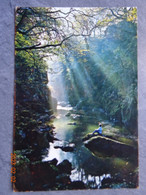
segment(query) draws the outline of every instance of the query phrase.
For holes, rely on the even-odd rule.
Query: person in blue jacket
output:
[[[99,133],[97,134],[102,135],[102,126],[103,125],[99,124],[99,128],[94,130],[94,132],[92,134],[94,135],[95,133]]]

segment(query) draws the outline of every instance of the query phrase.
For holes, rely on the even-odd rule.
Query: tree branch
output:
[[[112,12],[112,15],[119,19],[123,19],[123,17],[118,15],[117,13],[116,15],[112,9],[109,10]]]
[[[41,46],[40,47],[41,43],[40,43],[36,45],[23,47],[21,48],[15,48],[16,51],[28,50],[37,49],[42,49],[50,47],[57,47],[62,45],[64,41],[65,41],[72,37],[73,36],[75,35],[70,35],[70,36],[63,39],[60,43],[56,44],[49,44]]]

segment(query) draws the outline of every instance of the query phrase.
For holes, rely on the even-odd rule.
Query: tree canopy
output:
[[[43,98],[44,95],[43,88],[39,86],[40,80],[43,86],[47,88],[47,68],[46,61],[55,55],[60,59],[63,72],[62,73],[66,83],[66,88],[70,102],[73,106],[77,106],[82,101],[83,106],[101,107],[109,117],[115,120],[117,119],[126,125],[130,123],[136,125],[137,109],[137,23],[137,9],[128,7],[129,8],[41,8],[33,7],[35,8],[19,7],[16,10],[16,34],[15,39],[16,61],[16,82],[18,90],[17,91],[17,95],[23,94],[25,96]],[[38,81],[38,87],[34,87]]]
[[[86,37],[99,35],[99,31],[101,34],[101,30],[105,31],[108,25],[113,24],[111,23],[116,23],[122,20],[126,20],[135,23],[136,21],[136,8],[116,8],[112,9],[102,8],[81,8],[83,9],[75,8],[58,9],[56,8],[16,8],[16,33],[20,34],[24,36],[29,42],[24,45],[16,45],[16,50],[41,49],[52,47],[57,47],[62,45],[65,41],[74,36],[81,36]],[[17,34],[16,35],[16,42],[17,40]]]
[[[128,187],[132,188],[138,186],[137,163],[137,9],[128,7],[114,8],[53,8],[31,7],[17,7],[15,21],[15,83],[14,140],[14,154],[16,154],[16,174],[12,176],[16,178],[15,187],[15,191],[57,190],[74,189],[119,188]],[[96,128],[100,121],[102,125],[103,131],[103,137],[90,134]],[[117,144],[118,150],[113,149],[106,160],[107,147],[115,148],[113,144]],[[93,147],[92,154],[82,146],[85,139],[84,145],[89,149],[88,145],[93,141]],[[95,147],[98,141],[101,148]],[[57,96],[53,95],[53,86]],[[73,165],[75,172],[71,173]],[[117,151],[123,151],[122,155]],[[93,161],[91,167],[89,161]],[[68,156],[65,152],[69,152]]]

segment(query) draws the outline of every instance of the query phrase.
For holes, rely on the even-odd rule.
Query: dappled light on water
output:
[[[56,135],[54,136],[59,140],[50,144],[50,148],[48,150],[48,155],[44,157],[43,161],[50,161],[56,158],[60,164],[65,159],[72,163],[72,167],[73,169],[70,177],[72,181],[78,181],[76,180],[83,181],[90,188],[102,188],[102,182],[106,180],[111,179],[111,177],[114,182],[114,175],[120,175],[120,182],[125,181],[127,177],[131,177],[128,175],[132,174],[133,170],[134,170],[136,165],[132,163],[129,159],[116,158],[117,157],[111,158],[107,158],[101,155],[96,154],[92,154],[84,145],[82,141],[82,137],[86,135],[87,133],[91,133],[94,128],[97,127],[96,121],[94,125],[94,120],[90,118],[89,123],[86,119],[86,122],[80,119],[79,120],[71,118],[66,116],[69,111],[70,111],[71,107],[66,105],[62,101],[62,107],[60,102],[57,110],[56,118],[54,122],[55,130]],[[59,148],[56,149],[55,146],[64,145],[64,146],[69,143],[75,144],[75,148],[73,152],[66,152]],[[105,122],[109,129],[110,126],[112,132],[112,124],[106,120],[105,121],[103,117],[103,125]],[[113,132],[114,132],[116,128],[113,128]],[[103,132],[106,133],[106,128]],[[87,115],[84,117],[88,117]]]

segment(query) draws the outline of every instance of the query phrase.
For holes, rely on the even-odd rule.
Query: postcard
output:
[[[41,191],[91,189],[104,189],[137,188],[138,184],[139,169],[138,162],[138,120],[137,97],[137,8],[133,7],[92,7],[17,7],[15,10],[15,72],[14,125],[13,152],[11,158],[11,162],[12,166],[11,171],[12,175],[11,180],[14,191]]]

